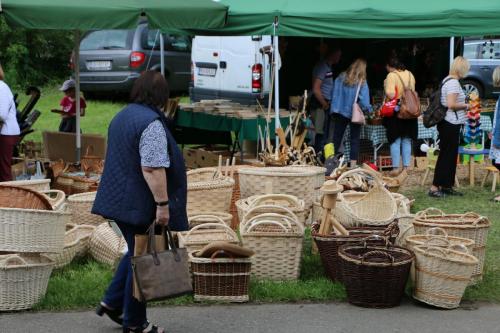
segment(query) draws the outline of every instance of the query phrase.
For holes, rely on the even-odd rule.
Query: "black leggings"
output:
[[[350,160],[358,160],[359,155],[360,141],[361,125],[352,123],[351,120],[338,114],[333,114],[334,129],[333,132],[333,141],[335,152],[336,153],[338,152],[341,146],[345,131],[348,125],[350,127]]]
[[[439,148],[440,149],[435,169],[433,185],[437,187],[448,188],[452,188],[453,186],[456,174],[456,167],[457,163],[460,134],[461,125],[455,125],[443,120],[437,126],[440,141]]]

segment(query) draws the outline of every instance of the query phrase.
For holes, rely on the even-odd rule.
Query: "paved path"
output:
[[[149,310],[150,319],[168,326],[168,333],[193,333],[197,332],[210,333],[237,333],[241,332],[270,333],[323,333],[444,333],[500,333],[500,306],[492,305],[476,305],[449,311],[433,309],[408,303],[396,308],[382,310],[358,308],[345,303],[333,304],[292,304],[270,305],[206,306],[153,308]],[[0,314],[0,333],[28,332],[115,333],[121,333],[120,329],[108,320],[97,317],[91,312],[71,312],[67,313],[38,313]]]

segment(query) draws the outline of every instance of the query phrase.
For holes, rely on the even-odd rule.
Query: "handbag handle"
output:
[[[153,222],[148,229],[148,241],[147,252],[153,256],[153,261],[155,265],[160,265],[160,263],[156,249],[155,227],[156,222]],[[169,226],[162,227],[162,233],[167,241],[167,244],[169,244],[170,248],[174,255],[174,260],[178,262],[181,260],[180,256],[178,252]]]
[[[359,97],[360,90],[362,82],[362,79],[358,84],[355,97],[354,101],[353,106],[356,104]]]

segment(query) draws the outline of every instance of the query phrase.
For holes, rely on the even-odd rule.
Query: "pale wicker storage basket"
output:
[[[189,171],[187,174],[188,183],[187,196],[187,208],[188,214],[211,212],[215,211],[222,212],[230,212],[231,202],[235,182],[232,178],[223,176],[219,174],[216,168],[202,168]]]
[[[209,223],[222,223],[231,228],[231,223],[233,218],[232,214],[227,213],[223,212],[207,212],[198,214],[196,213],[188,215],[189,227],[192,228],[198,225]]]
[[[445,248],[452,246],[457,246],[461,245],[465,247],[472,254],[474,247],[475,243],[472,239],[466,238],[449,236],[444,229],[440,228],[433,228],[429,229],[425,235],[412,235],[406,237],[406,247],[413,251],[416,246],[423,245]]]
[[[0,255],[0,311],[14,311],[30,309],[39,302],[46,292],[49,279],[55,263],[45,255],[31,254],[8,254],[6,255]]]
[[[416,276],[413,297],[422,302],[438,307],[449,309],[457,308],[467,286],[470,282],[474,269],[478,262],[478,259],[471,255],[462,252],[436,247],[430,247],[419,245],[414,248],[416,258],[415,265]]]
[[[301,223],[286,216],[275,214],[266,213],[254,217],[245,223],[240,225],[240,232],[244,246],[254,251],[255,255],[251,258],[252,262],[252,274],[259,279],[284,280],[295,280],[299,278],[304,236],[304,228]]]
[[[92,207],[96,196],[96,192],[88,192],[84,193],[75,194],[71,195],[67,198],[68,208],[71,214],[71,219],[72,223],[77,224],[81,224],[97,226],[107,221],[103,217],[91,213]]]
[[[90,239],[92,235],[95,231],[96,227],[91,225],[84,225],[80,224],[82,225],[76,225],[75,227],[78,239],[78,244],[76,250],[76,257],[83,257],[88,253],[90,245]]]
[[[70,264],[75,257],[77,252],[79,240],[78,235],[76,231],[76,227],[73,227],[66,231],[64,239],[65,244],[62,252],[55,254],[45,254],[54,261],[54,268],[57,269],[62,268]]]
[[[177,233],[180,248],[185,248],[189,254],[200,250],[207,245],[213,242],[220,241],[224,241],[229,243],[238,244],[240,243],[238,236],[230,227],[225,224],[219,223],[205,223],[194,227],[189,231]]]
[[[0,186],[1,185],[15,186],[29,189],[41,192],[50,190],[50,184],[51,180],[49,179],[39,179],[35,180],[22,180],[16,181],[0,182]]]
[[[250,197],[246,199],[241,199],[236,202],[236,206],[238,210],[239,221],[242,221],[251,209],[255,215],[266,212],[272,212],[272,209],[266,208],[259,209],[258,206],[272,207],[276,207],[277,212],[281,214],[280,206],[288,209],[295,214],[300,222],[305,225],[307,217],[307,213],[304,200],[299,199],[295,196],[283,194],[268,194],[266,195],[258,195]]]
[[[474,270],[471,284],[474,284],[482,280],[486,251],[487,238],[491,224],[488,218],[472,212],[461,214],[446,214],[441,210],[434,208],[429,208],[416,214],[413,224],[414,226],[415,234],[424,234],[431,228],[439,227],[445,230],[449,236],[459,237],[471,239],[475,242],[474,248],[471,254],[477,258],[478,262]]]
[[[304,200],[306,209],[309,210],[312,206],[315,195],[315,187],[317,183],[317,173],[307,168],[287,167],[266,167],[262,168],[248,168],[239,170],[239,175],[241,198],[247,198],[253,196],[274,193],[293,195],[300,199]]]
[[[64,204],[59,210],[38,210],[11,208],[0,208],[0,251],[11,252],[48,253],[60,253],[63,249],[66,224],[70,222],[70,214],[66,212]]]
[[[123,236],[117,234],[113,229],[109,223],[103,223],[96,227],[96,228],[90,239],[89,246],[89,251],[92,257],[97,261],[108,265],[115,266],[122,257],[127,251],[127,245]]]
[[[298,170],[305,170],[313,172],[315,174],[314,189],[314,197],[321,195],[320,189],[324,183],[326,179],[326,168],[317,166],[301,165],[296,165],[289,167],[292,168],[298,168]]]

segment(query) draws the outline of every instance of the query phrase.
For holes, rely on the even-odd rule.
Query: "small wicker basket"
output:
[[[188,214],[209,212],[213,211],[226,212],[230,212],[232,193],[233,195],[234,181],[232,178],[219,175],[216,168],[201,168],[187,172],[188,182],[187,209]]]
[[[82,193],[70,195],[67,200],[69,210],[71,214],[71,222],[75,224],[81,224],[97,226],[107,221],[103,217],[90,213],[96,196],[96,192],[85,192],[87,193]]]
[[[104,223],[97,226],[89,241],[89,251],[91,255],[96,261],[113,266],[115,266],[122,257],[127,252],[127,245],[123,237],[115,232],[109,223]]]
[[[45,255],[25,254],[8,254],[0,256],[0,311],[14,311],[30,309],[39,302],[46,292],[49,279],[55,263]]]
[[[179,232],[177,235],[180,248],[186,248],[187,252],[190,253],[200,250],[205,246],[216,241],[223,241],[235,244],[240,244],[239,239],[237,235],[230,227],[225,224],[219,223],[205,223],[194,227],[190,230],[185,232]]]

